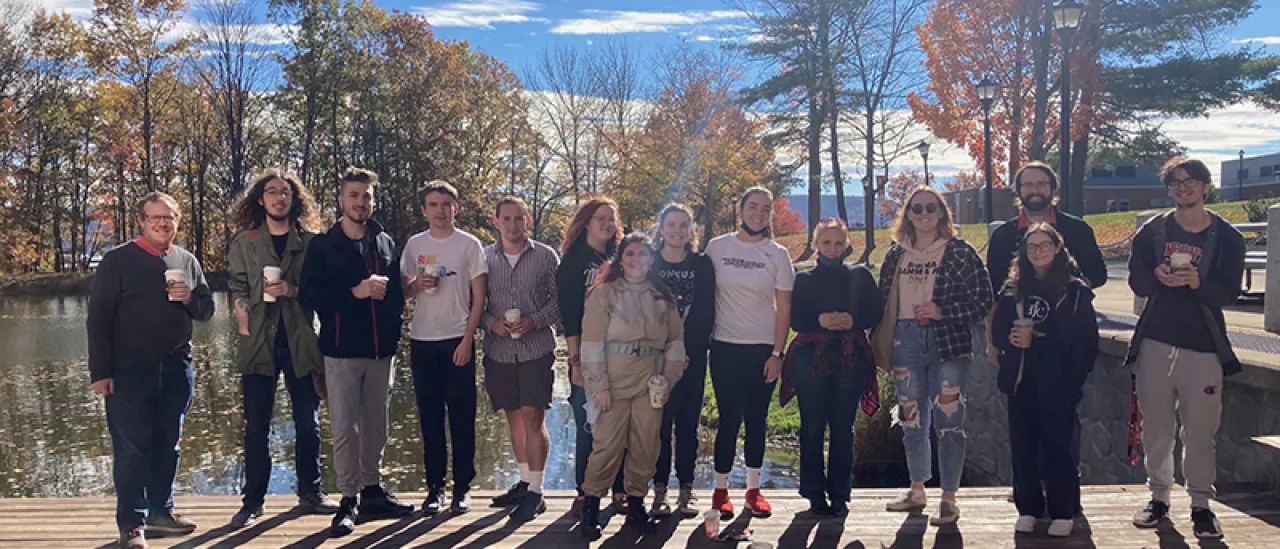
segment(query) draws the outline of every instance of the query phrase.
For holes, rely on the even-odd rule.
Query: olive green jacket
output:
[[[263,266],[279,266],[283,271],[282,279],[297,289],[300,284],[305,254],[313,234],[294,227],[290,231],[284,257],[277,257],[269,232],[263,224],[254,229],[238,233],[231,243],[228,263],[229,279],[228,285],[233,299],[244,303],[248,312],[250,336],[239,336],[236,365],[242,374],[275,375],[273,346],[281,315],[283,315],[294,375],[300,378],[315,372],[323,376],[323,365],[314,326],[315,311],[304,309],[296,297],[279,297],[275,303],[263,302],[265,282]]]

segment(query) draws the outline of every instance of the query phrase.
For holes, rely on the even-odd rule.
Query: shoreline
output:
[[[72,272],[70,273],[27,273],[0,277],[0,297],[55,297],[88,296],[91,292],[94,273]],[[205,272],[211,291],[216,292],[224,292],[228,290],[228,273],[224,270]]]

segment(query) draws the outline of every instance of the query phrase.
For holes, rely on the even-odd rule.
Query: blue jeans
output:
[[[965,458],[967,436],[964,426],[966,401],[963,393],[971,361],[968,357],[942,362],[938,353],[935,332],[932,326],[919,326],[914,319],[898,320],[895,331],[892,364],[898,402],[893,411],[893,423],[903,427],[903,440],[911,482],[926,482],[932,478],[930,427],[936,432],[938,440],[938,458],[942,489],[947,492],[958,491]],[[956,401],[944,403],[940,402],[941,397],[957,397]]]
[[[290,396],[296,441],[295,448],[295,469],[297,477],[297,494],[302,495],[318,494],[321,487],[320,454],[319,400],[310,375],[298,379],[294,374],[291,355],[287,345],[276,345],[274,351],[275,376],[252,374],[242,376],[245,424],[244,441],[245,482],[242,492],[244,505],[256,506],[263,505],[271,474],[272,463],[268,442],[274,408],[277,380],[283,372],[285,386]]]
[[[117,495],[116,523],[121,532],[144,527],[148,514],[171,515],[174,506],[172,494],[179,458],[179,443],[183,422],[191,404],[194,388],[194,374],[189,358],[179,357],[170,359],[148,361],[132,360],[116,366],[113,372],[114,392],[105,399],[107,421],[113,447],[113,480]]]
[[[575,481],[578,494],[582,495],[582,488],[588,463],[588,458],[593,450],[593,438],[587,420],[585,406],[586,401],[585,388],[573,385],[568,399],[573,413],[576,426],[575,457]],[[624,479],[623,472],[625,467],[619,467],[612,489],[615,494],[625,493]]]
[[[861,397],[867,382],[870,366],[860,361],[847,373],[837,361],[828,360],[832,371],[820,378],[810,375],[816,344],[800,346],[795,352],[793,370],[787,373],[790,382],[795,388],[801,417],[800,436],[800,495],[807,499],[829,498],[832,502],[848,502],[851,494],[854,457],[854,425]],[[829,427],[830,431],[829,451],[824,469],[824,445]]]

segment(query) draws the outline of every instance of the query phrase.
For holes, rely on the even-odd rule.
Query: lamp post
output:
[[[916,148],[922,158],[924,167],[924,181],[925,185],[930,185],[928,162],[928,156],[930,145],[926,140],[921,140]]]
[[[985,191],[984,212],[982,217],[983,223],[989,223],[994,219],[992,194],[993,178],[991,142],[991,135],[990,112],[991,106],[999,90],[998,86],[989,76],[985,76],[976,86],[977,90],[984,112],[984,153],[985,175]]]
[[[1245,175],[1244,158],[1245,160],[1245,152],[1243,149],[1239,151],[1239,165],[1237,170],[1238,188],[1238,194],[1237,201],[1244,201],[1243,192],[1243,187]]]
[[[1080,22],[1083,10],[1083,6],[1074,0],[1063,0],[1053,7],[1053,16],[1055,25],[1063,45],[1062,77],[1061,88],[1061,116],[1060,159],[1059,178],[1063,182],[1062,193],[1068,212],[1078,215],[1083,215],[1083,189],[1074,189],[1071,182],[1070,172],[1071,162],[1070,156],[1071,136],[1070,126],[1071,108],[1070,68],[1071,62],[1071,39]]]

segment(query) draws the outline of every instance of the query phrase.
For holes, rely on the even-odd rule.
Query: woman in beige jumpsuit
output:
[[[682,324],[673,295],[651,267],[655,255],[649,240],[644,234],[634,233],[624,238],[600,283],[592,289],[586,301],[580,352],[587,396],[599,413],[593,425],[594,442],[583,485],[586,498],[581,528],[584,536],[594,540],[600,536],[599,514],[600,498],[606,495],[622,462],[626,450],[624,477],[628,503],[626,523],[648,533],[656,529],[643,504],[660,448],[661,407],[654,407],[650,399],[649,379],[657,375],[664,379],[666,389],[658,395],[658,402],[664,403],[687,365]]]

